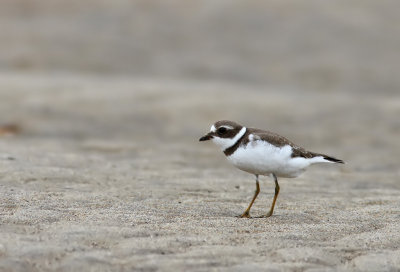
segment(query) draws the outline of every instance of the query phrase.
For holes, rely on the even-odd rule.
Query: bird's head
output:
[[[211,140],[218,146],[223,150],[225,150],[230,147],[234,145],[246,132],[246,128],[241,125],[231,121],[224,120],[218,121],[211,126],[210,132],[205,135],[198,140],[203,141]]]

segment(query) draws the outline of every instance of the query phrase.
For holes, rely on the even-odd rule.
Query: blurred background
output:
[[[301,145],[326,152],[335,151],[333,155],[351,159],[360,170],[377,164],[371,157],[387,158],[399,153],[399,120],[400,22],[397,1],[157,1],[98,1],[2,0],[0,12],[0,111],[4,134],[20,134],[30,139],[61,140],[79,142],[86,139],[125,140],[137,145],[152,147],[156,155],[167,146],[175,143],[182,160],[182,150],[193,148],[192,156],[201,149],[210,151],[210,145],[199,146],[196,139],[206,132],[215,120],[229,119],[282,133]],[[382,168],[390,167],[397,169],[396,163],[389,158]]]
[[[400,63],[399,49],[400,45],[398,5],[396,0],[372,1],[211,1],[136,1],[118,0],[110,2],[105,0],[63,1],[2,0],[0,14],[0,68],[4,71],[11,71],[108,75],[123,75],[131,77],[146,77],[221,81],[232,83],[312,90],[320,92],[333,91],[369,93],[374,92],[397,93],[400,82],[398,75]]]
[[[358,149],[356,140],[363,146],[371,145],[392,150],[393,144],[383,137],[385,133],[399,133],[400,33],[399,5],[397,1],[179,1],[103,1],[1,0],[0,16],[1,123],[12,128],[24,127],[25,135],[86,138],[119,137],[141,141],[140,136],[157,141],[190,142],[206,131],[213,122],[220,119],[232,119],[253,126],[263,127],[283,133],[305,145],[326,145],[326,140]]]

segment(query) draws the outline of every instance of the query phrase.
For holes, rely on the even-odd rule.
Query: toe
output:
[[[267,218],[271,216],[273,214],[269,213],[268,214],[262,215],[256,218]]]
[[[246,213],[242,213],[244,214],[237,216],[240,218],[251,218],[250,214],[245,212]]]

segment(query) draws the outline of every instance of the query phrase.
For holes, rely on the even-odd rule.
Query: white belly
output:
[[[231,155],[227,157],[230,162],[238,168],[247,172],[260,175],[268,175],[272,173],[281,177],[295,177],[301,174],[310,163],[309,159],[301,158],[292,158],[292,147],[288,145],[281,147],[277,147],[259,139],[258,141],[249,142],[246,146],[241,146]]]

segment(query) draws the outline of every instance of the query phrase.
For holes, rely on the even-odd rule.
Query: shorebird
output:
[[[259,217],[270,217],[273,213],[275,205],[280,189],[278,182],[278,177],[295,178],[305,171],[308,166],[317,163],[345,163],[341,160],[324,154],[309,151],[293,143],[284,137],[275,133],[255,128],[248,128],[232,121],[223,120],[217,122],[212,125],[209,133],[199,139],[199,141],[203,141],[212,140],[225,154],[229,162],[239,169],[255,175],[256,179],[256,191],[248,207],[240,217],[245,218],[250,218],[250,210],[260,191],[259,180],[259,175],[269,175],[273,177],[275,184],[275,192],[271,207],[268,213]]]

